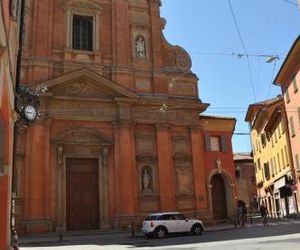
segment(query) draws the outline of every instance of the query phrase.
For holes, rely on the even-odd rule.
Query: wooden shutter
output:
[[[221,137],[221,151],[224,152],[228,152],[228,147],[227,143],[228,139],[227,141],[227,136],[223,135]]]
[[[205,147],[206,151],[211,151],[211,150],[210,136],[209,135],[205,135]]]

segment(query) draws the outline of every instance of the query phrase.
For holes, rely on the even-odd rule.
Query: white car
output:
[[[187,219],[184,215],[178,212],[164,212],[158,213],[149,214],[143,222],[142,233],[149,237],[151,236],[155,236],[158,238],[162,238],[167,237],[169,233],[186,233],[190,232],[196,235],[200,235],[203,232],[204,228],[202,221],[198,220],[191,219]]]

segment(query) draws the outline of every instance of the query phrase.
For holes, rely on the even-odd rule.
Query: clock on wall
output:
[[[24,117],[27,121],[32,122],[36,120],[38,116],[38,113],[37,109],[34,105],[30,104],[27,104],[23,107],[22,112],[22,113]]]

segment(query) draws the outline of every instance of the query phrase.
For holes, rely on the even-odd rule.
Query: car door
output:
[[[163,214],[164,221],[169,233],[171,233],[176,232],[173,230],[176,230],[176,223],[175,216],[172,214],[165,214],[164,216]]]
[[[189,221],[187,221],[185,216],[181,214],[175,214],[176,221],[175,232],[186,232],[190,231],[190,225]]]

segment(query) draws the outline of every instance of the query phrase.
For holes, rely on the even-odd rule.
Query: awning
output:
[[[274,190],[278,189],[286,185],[286,180],[285,176],[281,178],[274,183]]]

